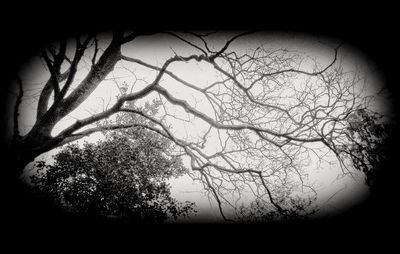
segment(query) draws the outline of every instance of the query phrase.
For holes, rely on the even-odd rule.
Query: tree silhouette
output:
[[[91,34],[62,39],[44,47],[39,55],[45,67],[48,78],[40,90],[38,101],[35,109],[36,117],[35,123],[26,134],[20,135],[18,115],[24,92],[23,78],[16,78],[19,92],[14,105],[13,136],[8,156],[16,165],[15,176],[19,176],[26,165],[41,154],[99,131],[135,128],[140,127],[173,142],[176,146],[173,152],[183,154],[188,158],[191,169],[188,173],[192,178],[201,181],[210,195],[215,198],[222,217],[228,220],[223,211],[224,205],[233,207],[245,188],[253,194],[255,201],[267,201],[276,211],[283,212],[287,209],[278,202],[279,191],[290,191],[295,188],[314,192],[314,188],[307,183],[305,169],[310,163],[311,156],[321,162],[327,154],[336,158],[344,174],[352,174],[352,170],[341,155],[344,146],[350,140],[345,138],[350,117],[356,112],[368,108],[370,98],[362,91],[363,75],[353,69],[348,70],[341,55],[342,43],[331,43],[327,47],[327,60],[318,60],[302,52],[260,42],[257,47],[246,48],[247,39],[253,38],[250,32],[221,35],[215,32],[206,33],[194,32],[148,32],[115,30],[110,37]],[[86,101],[100,84],[111,79],[119,88],[120,94],[101,111],[76,120],[56,134],[51,134],[56,124],[66,119]],[[159,64],[152,64],[130,54],[128,49],[145,37],[150,41],[160,35],[168,38],[185,50],[179,50],[168,45],[171,55]],[[213,80],[204,83],[190,81],[173,67],[197,65],[207,66]],[[192,137],[179,134],[170,123],[171,118],[183,124],[187,122],[202,123],[198,127],[199,133]],[[152,114],[140,108],[129,106],[154,95],[158,96],[159,112]],[[113,75],[117,68],[124,69],[131,79],[124,85]],[[174,93],[180,89],[190,90],[196,98],[180,97]],[[143,120],[131,122],[129,116]]]

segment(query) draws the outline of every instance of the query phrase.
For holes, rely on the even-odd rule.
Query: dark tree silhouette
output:
[[[118,133],[109,133],[106,140],[94,144],[86,142],[83,147],[73,144],[67,146],[54,156],[54,165],[49,165],[42,161],[37,162],[38,172],[31,177],[34,188],[37,192],[45,196],[49,195],[56,205],[66,211],[86,215],[116,218],[131,221],[157,223],[163,222],[169,218],[176,220],[179,216],[187,216],[193,212],[193,203],[180,203],[171,197],[169,187],[166,180],[172,177],[182,175],[186,170],[178,157],[164,155],[171,141],[161,140],[157,137],[152,138],[145,130],[136,130],[137,134],[135,137],[122,135]]]
[[[351,160],[355,168],[365,173],[366,177],[366,182],[369,186],[373,185],[385,162],[387,161],[390,147],[389,143],[394,129],[394,125],[392,121],[382,121],[383,116],[367,109],[361,109],[356,111],[349,116],[347,129],[345,128],[344,132],[350,142],[340,147],[340,153]]]

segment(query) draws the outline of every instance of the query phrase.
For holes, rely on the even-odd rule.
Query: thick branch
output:
[[[60,47],[59,52],[55,57],[54,64],[55,68],[60,69],[61,66],[65,58],[66,53],[67,41],[66,39],[60,41]]]
[[[94,51],[93,56],[91,61],[93,66],[94,64],[95,66],[97,54],[99,49],[98,46],[98,41],[96,37],[94,39]]]
[[[64,139],[71,135],[72,133],[85,126],[106,118],[119,111],[121,111],[121,108],[124,102],[139,99],[145,96],[150,93],[153,89],[154,85],[150,84],[142,90],[132,94],[126,95],[121,96],[118,100],[112,107],[107,110],[84,119],[76,121],[74,124],[67,128],[57,136],[63,139]],[[156,80],[154,81],[157,81],[157,77]]]
[[[81,43],[80,43],[78,38],[77,40],[77,44],[74,57],[69,68],[69,73],[68,78],[60,93],[60,95],[55,97],[55,104],[57,103],[64,98],[74,79],[77,71],[77,67],[86,49],[86,48],[92,37],[88,36],[82,45]]]
[[[47,66],[49,70],[50,74],[51,83],[53,87],[53,90],[55,94],[55,98],[56,97],[59,95],[60,91],[59,84],[58,82],[60,73],[59,74],[59,69],[57,69],[55,65],[53,65],[52,61],[51,61],[46,52],[46,50],[43,50],[42,55],[43,59],[44,59]]]
[[[186,111],[203,120],[212,126],[219,129],[236,130],[241,130],[248,129],[257,132],[264,132],[271,135],[278,137],[282,137],[286,138],[290,140],[302,142],[318,142],[322,140],[321,138],[312,138],[308,139],[300,138],[288,135],[283,133],[279,133],[266,129],[261,128],[251,125],[243,125],[245,124],[237,125],[227,125],[219,123],[214,120],[210,117],[190,106],[185,100],[181,100],[174,97],[163,87],[157,85],[154,90],[155,90],[161,94],[171,103],[175,105],[178,105],[185,109]]]
[[[86,100],[87,98],[113,69],[115,65],[120,59],[120,38],[118,39],[114,39],[108,47],[95,65],[93,65],[87,76],[69,96],[63,100],[61,99],[67,91],[68,88],[71,83],[76,71],[77,60],[79,60],[83,52],[77,52],[74,60],[77,59],[73,64],[74,66],[69,77],[60,94],[60,98],[61,102],[55,106],[55,108],[50,112],[48,117],[52,124],[54,124],[79,106],[82,102]],[[86,39],[84,45],[90,41]]]
[[[169,137],[157,129],[143,124],[139,124],[137,123],[135,124],[119,124],[102,126],[91,128],[78,133],[73,134],[70,136],[65,138],[58,146],[62,146],[63,145],[82,138],[96,132],[105,131],[116,130],[132,128],[137,127],[145,128],[154,132],[166,138],[170,138]]]
[[[42,116],[47,112],[49,99],[50,99],[50,96],[53,91],[53,83],[52,85],[53,80],[51,79],[49,79],[42,90],[40,95],[38,105],[37,112],[36,121],[39,121]],[[61,82],[67,78],[69,74],[70,69],[68,69],[68,70],[60,75],[59,76],[58,82]]]
[[[122,59],[123,60],[139,64],[146,67],[154,70],[161,71],[162,69],[162,68],[152,65],[142,61],[139,59],[134,58],[122,55],[121,57]],[[177,81],[191,88],[201,92],[204,90],[200,88],[199,88],[192,84],[184,80],[183,80],[171,72],[172,71],[165,70],[164,72]]]

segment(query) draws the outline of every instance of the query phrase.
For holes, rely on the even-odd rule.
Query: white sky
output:
[[[357,181],[347,177],[336,179],[341,170],[337,163],[316,165],[316,161],[310,165],[309,182],[314,184],[318,193],[317,203],[321,209],[321,213],[333,213],[344,210],[367,197],[368,190],[363,181],[363,175],[360,173]],[[112,77],[120,84],[124,81],[131,85],[133,80],[132,72],[136,75],[137,81],[132,91],[138,90],[154,79],[156,72],[125,61],[118,63],[113,73],[106,78],[86,101],[66,118],[57,124],[52,134],[56,135],[62,129],[80,119],[102,111],[108,102],[111,107],[118,96],[119,91]],[[269,47],[283,47],[304,52],[310,57],[315,59],[324,66],[331,62],[333,55],[333,49],[339,42],[325,38],[309,38],[295,34],[278,35],[274,34],[259,34],[246,38],[239,39],[230,46],[230,50],[241,51],[251,49],[263,44]],[[176,53],[183,56],[201,52],[194,50],[183,43],[166,35],[141,37],[125,45],[122,50],[123,55],[134,57],[153,65],[161,66],[164,61]],[[21,106],[20,125],[21,134],[25,134],[34,123],[35,115],[34,110],[37,105],[38,95],[43,84],[49,77],[47,73],[43,71],[44,65],[41,61],[32,59],[20,73],[25,86],[25,93],[24,100]],[[202,186],[186,175],[177,179],[171,180],[172,194],[175,198],[181,201],[187,200],[196,202],[198,213],[198,219],[204,216],[210,221],[222,221],[215,200],[209,201],[204,192]],[[375,95],[384,84],[375,66],[368,59],[355,49],[345,46],[340,51],[340,56],[344,63],[349,69],[358,68],[365,74],[368,94]],[[174,63],[167,69],[185,80],[200,87],[205,87],[214,81],[214,69],[208,64],[192,61],[188,63]],[[187,100],[193,106],[205,113],[211,112],[211,108],[204,98],[195,94],[189,89],[164,75],[161,85],[169,90],[175,97]],[[199,136],[207,130],[208,126],[204,122],[192,117],[185,123],[168,117],[173,133],[182,138]],[[78,84],[87,72],[87,66],[81,65],[74,84]],[[174,107],[166,107],[169,112],[184,118],[184,110]],[[378,104],[372,106],[384,113],[389,109],[387,104]],[[94,141],[101,138],[101,134],[93,134],[83,140]],[[216,50],[224,44],[222,38],[218,38],[214,41]],[[158,97],[154,92],[140,102],[150,101]],[[108,35],[104,35],[105,41],[100,45],[103,49],[107,46]],[[231,38],[231,34],[227,33],[221,37]],[[188,159],[184,163],[189,166]],[[307,68],[307,62],[302,68]],[[214,147],[210,146],[210,152]]]

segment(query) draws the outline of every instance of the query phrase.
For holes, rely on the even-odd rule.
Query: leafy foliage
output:
[[[169,145],[169,142],[142,129],[137,129],[134,136],[127,136],[120,133],[107,134],[106,140],[99,141],[95,144],[86,142],[82,148],[75,144],[68,145],[54,157],[54,165],[48,165],[42,161],[37,163],[38,173],[31,178],[32,182],[39,192],[50,194],[56,204],[66,210],[77,213],[126,219],[134,221],[157,223],[162,222],[171,217],[176,220],[180,216],[187,216],[193,212],[194,203],[181,203],[171,197],[170,188],[166,182],[168,178],[182,175],[186,170],[178,156],[168,155],[165,152]]]
[[[342,153],[345,153],[351,160],[355,168],[365,173],[366,175],[366,182],[369,186],[373,185],[377,173],[380,167],[385,160],[388,153],[388,139],[391,135],[393,127],[392,125],[381,121],[382,116],[365,109],[360,109],[350,116],[348,122],[348,126],[346,130],[347,135],[350,140],[350,144],[342,148]]]

